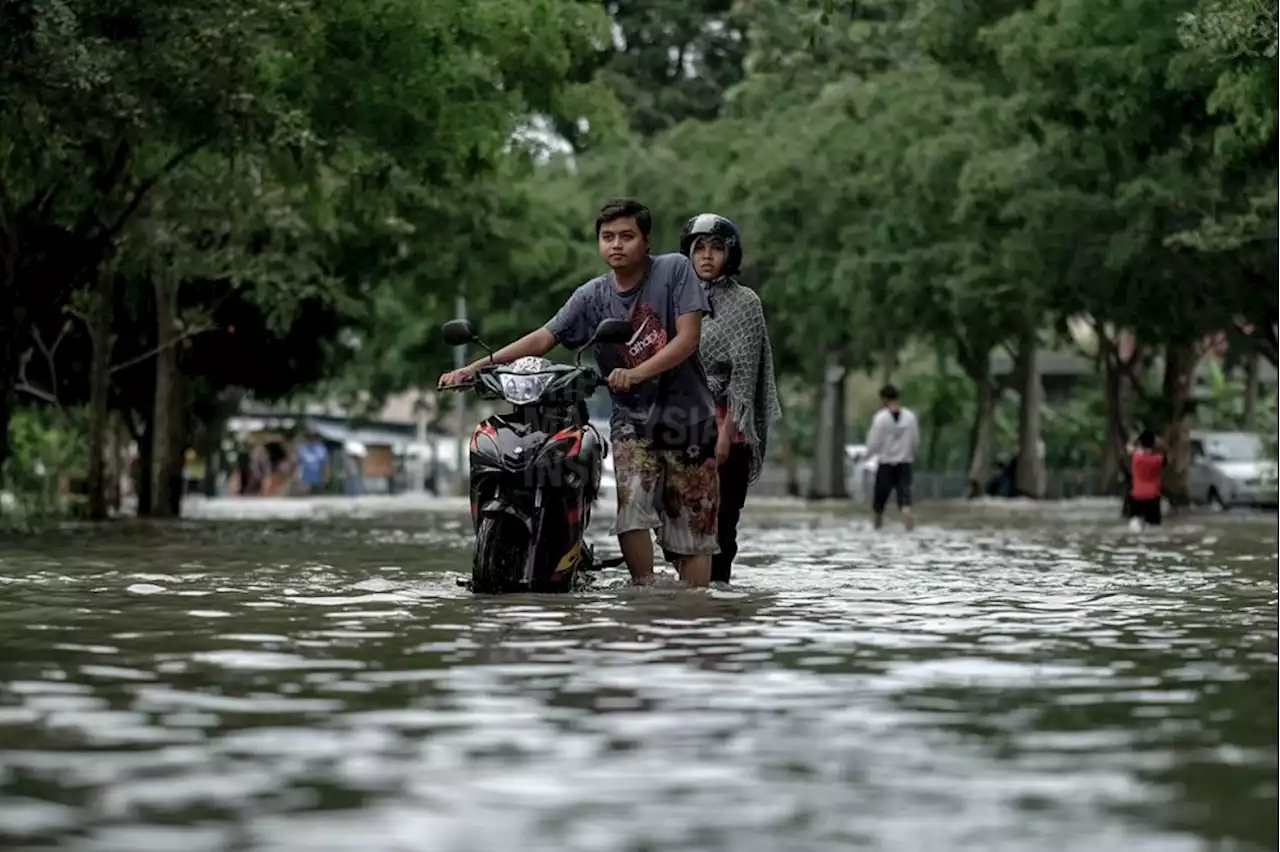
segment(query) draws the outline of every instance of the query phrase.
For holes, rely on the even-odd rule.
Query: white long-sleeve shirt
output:
[[[917,419],[913,412],[904,407],[900,407],[896,417],[887,408],[883,408],[874,415],[866,440],[868,457],[876,457],[881,464],[896,464],[913,462],[919,445],[919,429]]]

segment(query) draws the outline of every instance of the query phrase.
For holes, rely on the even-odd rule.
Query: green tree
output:
[[[279,356],[312,364],[295,374],[294,388],[351,357],[342,329],[373,330],[377,297],[386,286],[400,290],[399,312],[416,301],[432,310],[456,289],[477,256],[495,257],[487,285],[502,278],[506,255],[483,236],[495,207],[485,188],[510,158],[513,135],[536,116],[588,119],[587,139],[607,139],[614,113],[600,83],[566,83],[572,61],[607,33],[605,12],[593,3],[553,0],[524,3],[317,2],[224,4],[216,8],[126,0],[102,4],[33,0],[5,6],[0,61],[13,86],[0,93],[0,219],[5,274],[1,318],[6,384],[2,420],[7,422],[19,365],[30,363],[36,328],[64,328],[68,309],[83,317],[96,359],[90,396],[96,457],[112,375],[152,364],[154,402],[131,401],[151,423],[146,446],[165,444],[156,483],[169,482],[191,435],[192,396],[182,385],[221,395],[220,382],[272,385],[216,368],[192,354],[197,338],[233,362],[245,339],[228,334],[227,304],[245,306],[259,322],[239,320],[278,338],[310,312],[329,322],[328,340]],[[159,493],[148,501],[154,509],[177,504]],[[37,295],[34,282],[53,282]]]
[[[1186,493],[1187,452],[1186,425],[1190,410],[1190,383],[1205,335],[1225,329],[1260,300],[1259,280],[1243,267],[1249,254],[1237,243],[1229,259],[1188,248],[1185,235],[1226,191],[1223,181],[1232,170],[1215,167],[1224,131],[1234,136],[1231,118],[1216,108],[1212,75],[1183,63],[1179,48],[1176,5],[1151,2],[1066,4],[1042,0],[1033,8],[1015,13],[991,28],[985,36],[998,46],[1002,73],[1024,100],[1026,118],[1045,138],[1059,187],[1094,212],[1076,224],[1076,274],[1063,284],[1059,309],[1090,312],[1160,344],[1165,369],[1158,416],[1174,453],[1167,485],[1175,499]],[[1274,258],[1274,233],[1258,253]],[[1270,151],[1270,183],[1274,195],[1274,150]]]
[[[721,113],[725,94],[742,79],[747,42],[734,0],[698,0],[689,3],[676,0],[611,0],[603,4],[611,19],[611,33],[591,59],[584,62],[581,70],[608,87],[623,105],[631,127],[643,137],[651,137],[684,121],[712,121]],[[577,130],[560,126],[570,140],[577,140]]]
[[[33,324],[61,313],[73,290],[98,278],[98,270],[151,192],[198,152],[228,147],[273,127],[274,105],[264,96],[261,60],[287,45],[297,19],[296,6],[240,0],[211,6],[186,2],[29,0],[5,4],[0,32],[0,74],[7,82],[0,96],[0,334],[0,462],[7,456],[7,423],[13,405],[18,364],[30,347]]]

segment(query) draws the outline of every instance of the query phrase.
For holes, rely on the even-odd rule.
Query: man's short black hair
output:
[[[1144,448],[1149,450],[1155,448],[1156,437],[1153,431],[1149,429],[1143,429],[1139,435],[1138,440],[1138,444]]]
[[[603,225],[620,219],[634,218],[643,237],[649,237],[652,225],[651,213],[647,207],[635,199],[625,198],[610,201],[602,207],[596,220],[595,229],[598,236]]]
[[[885,384],[880,390],[879,394],[881,399],[887,401],[899,399],[899,391],[891,384]]]

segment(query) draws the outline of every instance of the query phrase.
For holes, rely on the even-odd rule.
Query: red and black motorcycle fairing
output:
[[[523,369],[513,370],[507,365],[483,369],[476,374],[476,390],[483,397],[510,398],[502,376],[539,376],[544,385],[533,400],[515,404],[512,412],[491,416],[475,427],[470,440],[470,508],[477,540],[472,587],[478,593],[569,591],[577,574],[591,567],[591,552],[583,540],[590,518],[591,507],[598,494],[607,444],[588,420],[585,401],[601,382],[596,370],[537,359],[541,364],[520,364]]]

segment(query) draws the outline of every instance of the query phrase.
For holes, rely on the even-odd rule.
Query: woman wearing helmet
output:
[[[737,549],[737,527],[749,486],[756,481],[762,468],[770,423],[781,416],[774,375],[773,359],[761,302],[756,293],[735,281],[742,262],[741,233],[732,221],[716,214],[701,214],[690,219],[681,231],[680,251],[689,258],[706,291],[713,312],[704,318],[699,351],[717,407],[718,438],[716,452],[720,478],[720,505],[717,525],[720,553],[712,557],[712,582],[728,582]]]

